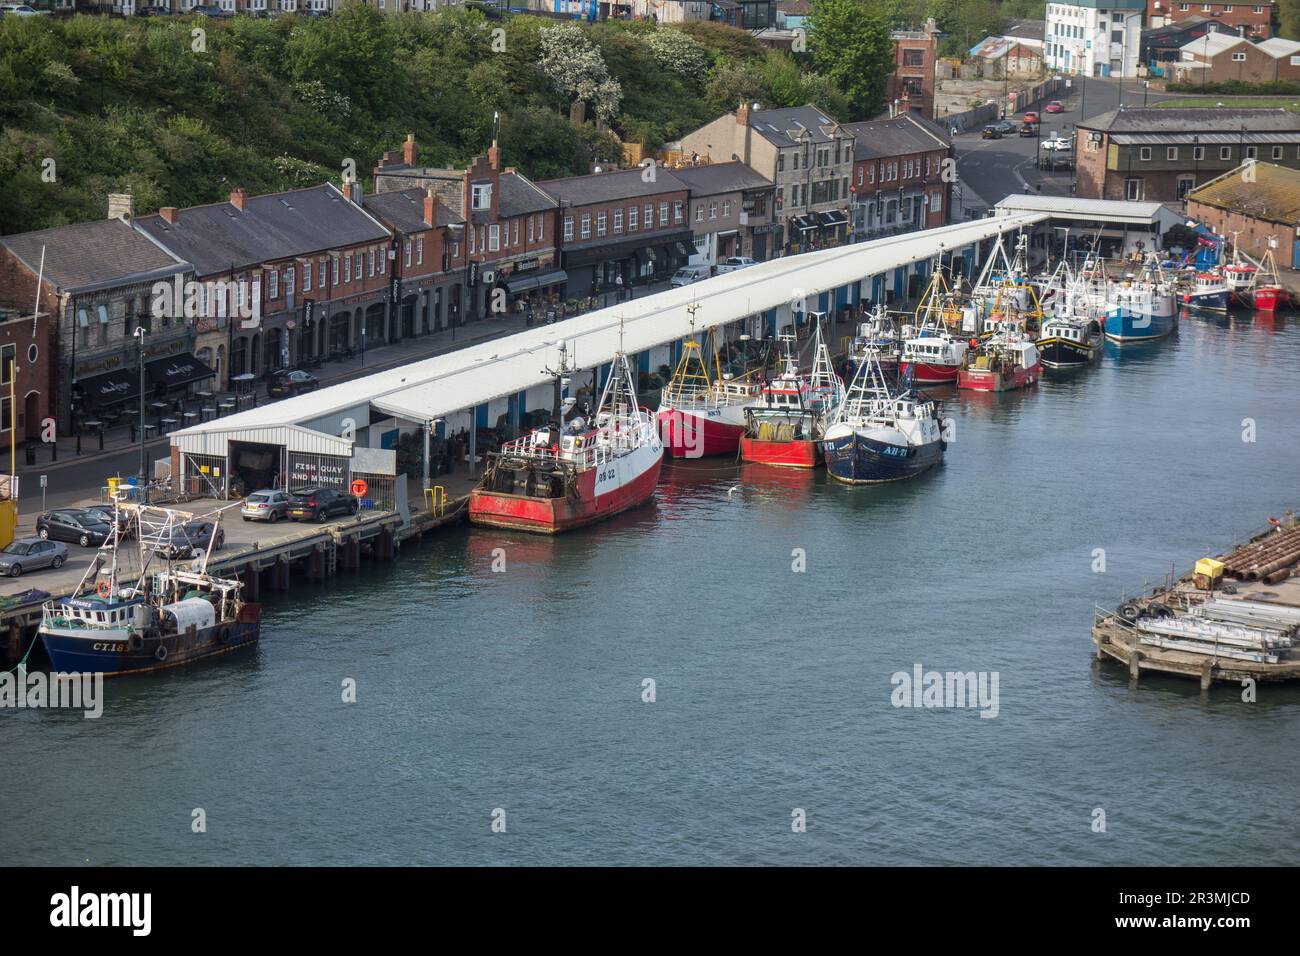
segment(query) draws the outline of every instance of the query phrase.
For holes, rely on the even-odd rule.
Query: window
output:
[[[718,213],[718,203],[715,201],[710,203],[710,209],[709,218],[712,220],[717,219]]]
[[[468,251],[472,256],[476,251],[476,234],[477,230],[472,226],[468,230],[469,240],[468,247]]]
[[[591,218],[590,214],[583,214],[581,217],[581,232],[580,237],[583,239],[588,239],[591,234]]]
[[[1142,161],[1150,161],[1152,154],[1152,149],[1149,147],[1140,147],[1139,154],[1139,159]]]
[[[416,261],[417,265],[422,265],[424,257],[424,237],[422,236],[416,240]]]
[[[1231,147],[1227,146],[1222,146],[1220,149],[1219,156],[1220,160],[1231,160],[1232,151]]]
[[[1166,154],[1167,160],[1177,160],[1179,157],[1179,151],[1178,147],[1175,146],[1171,147],[1167,147]]]
[[[1274,160],[1282,159],[1283,155],[1283,148],[1280,146],[1273,146],[1272,148],[1271,155]]]
[[[722,204],[722,215],[725,219],[731,216],[731,208],[732,204],[730,200],[724,200]]]
[[[1184,199],[1189,192],[1194,188],[1194,178],[1191,176],[1182,176],[1178,178],[1177,187],[1177,198],[1180,200]]]
[[[778,153],[777,172],[785,172],[785,154],[782,152]]]
[[[291,297],[295,291],[295,267],[291,265],[285,271],[284,281],[286,298]]]
[[[703,203],[698,203],[695,208],[695,222],[703,222],[705,217],[705,207]]]
[[[346,255],[343,260],[344,270],[344,276],[343,280],[344,284],[350,283],[352,280],[352,259],[351,255]],[[272,281],[272,285],[274,288],[274,275]]]
[[[309,262],[304,264],[303,269],[303,293],[310,292],[312,288],[312,275],[313,271],[311,263]]]
[[[275,270],[270,270],[268,277],[269,281],[268,290],[268,298],[273,300],[279,297],[279,273]]]
[[[633,206],[628,209],[628,226],[629,232],[636,231],[638,228],[638,223],[639,211],[638,207]]]
[[[597,216],[597,236],[605,236],[607,233],[607,214],[604,212],[600,212]]]
[[[924,60],[924,51],[919,49],[903,49],[903,65],[906,67],[918,67],[923,66]]]
[[[1194,161],[1202,161],[1205,157],[1205,147],[1197,145],[1193,149],[1193,157]]]
[[[684,218],[683,204],[680,200],[673,203],[673,221],[676,225],[682,223]]]
[[[500,247],[500,231],[501,227],[497,224],[491,224],[488,228],[488,251],[493,252],[499,251]]]
[[[518,219],[513,220],[513,243],[517,246],[520,240],[520,223]]]
[[[530,216],[528,219],[527,242],[532,244],[535,240],[535,216]]]
[[[364,264],[364,253],[359,250],[354,253],[355,263],[355,274],[358,281],[362,280]]]
[[[1245,152],[1246,158],[1252,160],[1257,158],[1257,147],[1252,145],[1245,148]]]
[[[475,211],[483,211],[490,210],[491,206],[491,195],[492,187],[490,183],[476,184],[472,186],[472,209]]]
[[[368,264],[368,277],[374,277],[376,269],[376,254],[374,248],[369,249]]]
[[[334,285],[338,285],[340,281],[340,262],[339,257],[335,256],[332,260],[332,281]]]
[[[859,166],[857,170],[857,185],[862,186],[864,183],[865,167]]]
[[[799,168],[799,153],[796,149],[792,154],[792,169],[796,172]]]
[[[613,230],[615,234],[620,234],[623,230],[624,213],[622,208],[614,210],[613,217]]]
[[[405,240],[404,247],[404,264],[406,268],[410,268],[412,266],[413,246],[412,240],[408,238]]]
[[[659,223],[660,229],[669,226],[669,205],[666,201],[659,204]]]
[[[572,241],[574,237],[574,224],[573,217],[569,216],[565,216],[563,223],[563,237],[565,241]]]
[[[1139,178],[1130,178],[1125,180],[1125,196],[1128,201],[1139,201],[1143,199],[1144,194],[1143,183],[1143,179]]]
[[[1233,62],[1244,62],[1247,58],[1245,52],[1233,52],[1231,58]]]
[[[327,280],[327,259],[321,258],[319,265],[319,287],[323,289],[325,288]],[[241,292],[241,306],[242,304],[242,290]]]
[[[644,229],[649,230],[654,228],[654,212],[652,204],[645,204],[643,218]]]

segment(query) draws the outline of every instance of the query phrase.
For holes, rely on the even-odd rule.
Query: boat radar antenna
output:
[[[552,412],[553,418],[557,425],[563,423],[563,390],[569,383],[569,375],[575,370],[570,364],[567,343],[562,339],[559,344],[559,362],[557,368],[546,367],[542,370],[542,374],[551,379],[554,387]]]

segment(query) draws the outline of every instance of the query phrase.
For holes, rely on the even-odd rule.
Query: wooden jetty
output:
[[[1125,602],[1113,613],[1098,607],[1091,633],[1098,659],[1111,659],[1127,667],[1131,678],[1137,680],[1145,670],[1198,679],[1203,689],[1218,681],[1240,684],[1244,680],[1276,682],[1300,679],[1300,623],[1291,628],[1260,630],[1248,620],[1253,613],[1300,621],[1300,555],[1292,545],[1300,540],[1300,525],[1285,529],[1275,526],[1253,537],[1247,544],[1209,562],[1237,579],[1210,579],[1192,572],[1148,594]],[[1181,639],[1179,630],[1193,627],[1204,633],[1194,641]]]

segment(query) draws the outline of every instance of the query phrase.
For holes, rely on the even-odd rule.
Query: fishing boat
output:
[[[917,307],[914,325],[903,326],[903,338],[898,367],[898,378],[919,385],[955,384],[968,345],[966,339],[952,331],[961,329],[966,316],[960,294],[960,278],[950,289],[940,268],[936,270]]]
[[[977,391],[998,392],[1028,387],[1036,383],[1042,376],[1042,366],[1039,353],[1034,341],[1019,334],[998,333],[968,352],[958,375],[958,387]]]
[[[847,378],[852,378],[860,365],[866,359],[868,351],[874,351],[885,375],[896,374],[901,352],[900,335],[900,324],[896,320],[898,314],[887,311],[883,304],[877,304],[866,320],[859,324],[857,333],[850,342],[847,349],[845,372]]]
[[[1190,309],[1201,311],[1227,312],[1230,292],[1225,276],[1217,270],[1197,271],[1186,280],[1186,287],[1181,295],[1182,302]]]
[[[746,428],[745,408],[758,398],[761,386],[755,369],[736,375],[723,372],[714,348],[711,371],[703,356],[700,343],[692,335],[683,345],[682,355],[671,380],[662,390],[657,418],[665,448],[673,458],[692,458],[717,455],[735,455]]]
[[[784,369],[762,389],[759,401],[746,407],[746,430],[740,442],[740,456],[743,462],[807,469],[815,468],[821,461],[822,440],[827,419],[843,398],[843,384],[832,368],[830,353],[822,339],[820,323],[817,328],[815,356],[812,372],[807,376],[800,375],[794,351],[794,336],[781,336],[784,347]]]
[[[1257,312],[1272,312],[1287,304],[1290,298],[1289,293],[1280,281],[1273,252],[1274,239],[1270,237],[1268,246],[1259,264],[1254,283],[1249,290],[1249,303]]]
[[[619,347],[593,419],[578,415],[565,422],[558,408],[552,422],[502,446],[498,452],[488,454],[482,482],[470,494],[468,513],[472,524],[547,534],[564,532],[599,521],[644,503],[653,495],[663,461],[663,449],[652,412],[637,405],[633,378],[627,358]]]
[[[1104,338],[1101,322],[1095,318],[1074,317],[1068,314],[1061,314],[1046,320],[1036,344],[1043,365],[1048,368],[1061,369],[1084,366],[1098,360],[1102,353]]]
[[[124,547],[122,522],[115,522],[114,530],[70,596],[44,604],[38,633],[55,673],[140,674],[173,668],[256,645],[260,637],[261,605],[241,600],[242,582],[209,575],[205,569],[217,534],[210,535],[207,547],[191,568],[175,567],[171,558],[196,516],[168,509],[119,503],[116,507],[135,511],[141,572],[136,582],[126,587],[119,578],[118,553]],[[153,562],[165,562],[165,568],[150,572]]]
[[[946,447],[934,402],[917,400],[910,391],[892,395],[875,357],[869,357],[854,377],[844,398],[828,423],[823,444],[823,454],[829,474],[838,481],[853,484],[871,484],[902,480],[920,475],[941,462]]]
[[[1122,281],[1109,283],[1106,314],[1103,329],[1106,339],[1119,344],[1150,341],[1170,335],[1177,327],[1178,311],[1175,299],[1157,263],[1148,257],[1139,273],[1126,275]]]

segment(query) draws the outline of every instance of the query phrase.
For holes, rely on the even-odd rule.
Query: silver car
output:
[[[17,577],[25,572],[48,567],[58,569],[65,563],[67,556],[67,546],[61,542],[45,540],[37,537],[17,539],[0,552],[0,575]]]
[[[275,522],[286,518],[289,501],[289,493],[279,490],[268,489],[255,491],[247,496],[241,509],[241,516],[245,521],[260,520]]]

